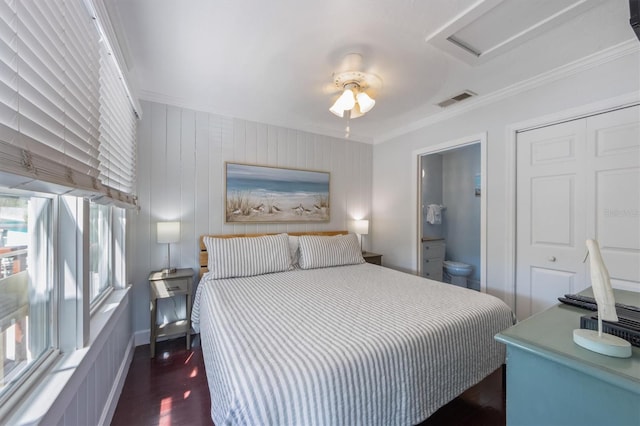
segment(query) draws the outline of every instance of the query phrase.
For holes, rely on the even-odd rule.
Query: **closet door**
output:
[[[557,303],[557,298],[566,293],[575,293],[591,285],[587,263],[582,263],[586,252],[585,240],[592,237],[598,240],[614,286],[640,289],[640,109],[638,106],[524,132],[517,137],[517,181],[516,312],[520,320]]]
[[[585,275],[585,266],[582,262],[585,250],[585,216],[584,211],[586,187],[585,168],[586,163],[584,146],[585,134],[585,121],[573,121],[557,125],[536,129],[519,134],[517,140],[517,179],[516,312],[519,320],[523,319],[556,303],[558,296],[578,291],[583,286]]]
[[[597,239],[614,286],[622,288],[640,291],[640,105],[601,115],[593,116],[586,119],[588,162],[588,187],[594,191],[587,199],[587,227],[588,237]]]

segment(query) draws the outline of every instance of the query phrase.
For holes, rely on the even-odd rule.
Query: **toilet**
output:
[[[443,263],[443,268],[445,273],[451,277],[451,284],[463,287],[467,287],[467,277],[471,274],[473,270],[473,266],[462,262],[451,261],[446,259]]]

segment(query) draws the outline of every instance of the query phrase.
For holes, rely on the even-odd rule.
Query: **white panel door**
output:
[[[585,189],[584,167],[585,161],[584,141],[585,137],[585,127],[583,122],[574,121],[518,134],[517,143],[517,197],[516,312],[520,320],[557,302],[557,297],[577,291],[585,276],[585,267],[582,261],[585,250],[585,217],[583,208]]]
[[[588,173],[588,187],[593,189],[593,195],[587,198],[587,225],[588,237],[597,239],[614,286],[631,290],[640,291],[640,106],[586,118]]]
[[[592,237],[598,240],[614,286],[640,291],[640,107],[636,106],[521,133],[517,139],[517,183],[516,312],[520,320],[557,303],[557,298],[566,293],[575,293],[591,285],[587,264],[582,263],[586,252],[585,240]]]

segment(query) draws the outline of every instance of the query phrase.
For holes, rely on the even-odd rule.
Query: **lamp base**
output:
[[[165,268],[161,271],[163,275],[167,275],[175,273],[178,270],[175,268]]]
[[[594,352],[609,356],[621,358],[628,358],[632,356],[631,344],[627,341],[611,334],[603,333],[599,335],[598,331],[585,329],[573,329],[573,339],[575,343],[584,348]]]

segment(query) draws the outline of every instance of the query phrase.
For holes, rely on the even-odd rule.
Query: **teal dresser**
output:
[[[572,330],[579,327],[580,317],[590,311],[565,305],[558,305],[531,317],[496,335],[496,339],[507,345],[506,411],[508,426],[574,425],[615,426],[640,426],[640,348],[633,347],[633,357],[626,359],[612,358],[589,351],[575,344],[572,339]],[[640,306],[640,293],[618,290],[614,290],[616,301],[624,304]],[[590,288],[581,294],[592,296]]]

